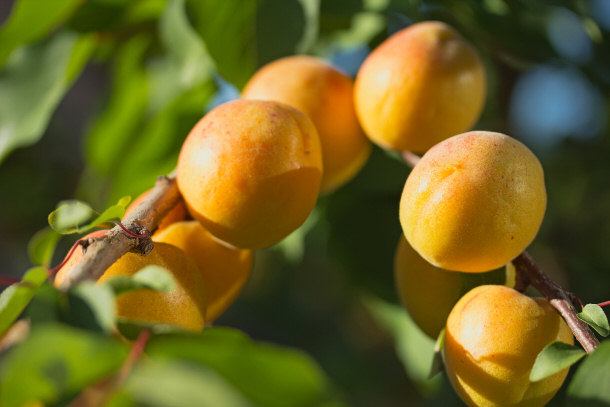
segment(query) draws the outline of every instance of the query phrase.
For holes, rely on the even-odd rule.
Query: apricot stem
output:
[[[582,306],[582,302],[573,294],[565,290],[556,283],[537,265],[532,257],[525,251],[512,261],[516,271],[518,283],[522,289],[527,288],[527,285],[531,285],[539,291],[562,316],[571,330],[575,337],[580,343],[588,354],[592,353],[599,344],[599,342],[587,324],[578,318],[576,314],[575,304]]]
[[[163,218],[176,204],[179,200],[180,196],[176,182],[175,173],[159,177],[153,189],[143,202],[123,219],[123,226],[138,237],[129,236],[119,225],[110,230],[103,236],[92,243],[80,261],[74,267],[70,269],[59,288],[64,291],[74,284],[87,279],[98,279],[106,269],[126,253],[132,251],[146,256],[154,247],[149,232],[156,229]]]
[[[412,153],[411,151],[405,150],[401,152],[401,155],[403,159],[409,166],[409,167],[414,168],[421,158],[421,157],[416,154]]]

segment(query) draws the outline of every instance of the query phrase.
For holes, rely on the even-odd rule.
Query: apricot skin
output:
[[[443,140],[470,129],[478,119],[485,101],[486,83],[484,68],[476,50],[454,30],[444,23],[431,21],[415,24],[396,33],[386,40],[369,55],[358,72],[355,83],[355,108],[367,136],[375,143],[384,148],[399,150],[409,150],[421,153]]]
[[[132,291],[117,297],[117,316],[144,322],[172,324],[194,331],[199,331],[203,329],[205,322],[206,306],[204,282],[194,261],[180,249],[172,245],[164,243],[156,243],[153,249],[146,257],[133,253],[126,253],[102,274],[97,283],[101,283],[115,276],[130,276],[149,265],[156,265],[166,268],[173,276],[175,283],[175,288],[167,292],[160,292],[149,290],[140,290]]]
[[[543,171],[539,161],[528,148],[513,138],[499,133],[476,131],[455,136],[435,146],[424,155],[408,177],[402,195],[400,205],[400,220],[405,236],[413,248],[429,262],[443,269],[467,272],[483,272],[503,266],[522,252],[536,236],[542,221],[546,207],[546,194]]]
[[[157,231],[153,236],[153,241],[171,244],[181,249],[194,260],[203,278],[206,292],[206,300],[207,306],[205,319],[207,324],[213,321],[233,303],[247,281],[251,271],[253,254],[251,250],[230,248],[220,243],[207,232],[197,220],[175,222],[163,230]]]
[[[401,236],[395,253],[394,271],[397,290],[403,306],[420,329],[430,337],[436,339],[440,332],[445,326],[449,313],[460,297],[461,291],[461,273],[444,270],[433,266],[421,257],[409,244],[403,236]]]
[[[178,162],[177,183],[191,215],[202,223],[206,230],[221,240],[235,247],[257,249],[273,245],[289,234],[304,222],[313,208],[318,197],[322,173],[322,163],[320,143],[315,127],[305,114],[287,105],[269,101],[239,100],[224,104],[212,110],[193,128],[182,147]]]
[[[341,186],[353,178],[365,164],[371,151],[371,144],[364,134],[357,119],[353,102],[353,82],[349,77],[322,60],[311,56],[299,55],[279,59],[264,66],[249,80],[241,96],[248,99],[274,100],[285,103],[302,111],[312,120],[318,131],[321,143],[324,171],[321,188],[322,192],[329,192]]]
[[[487,285],[475,288],[462,297],[450,313],[447,323],[443,350],[447,375],[460,398],[469,406],[504,406],[535,407],[544,406],[554,395],[561,386],[567,374],[568,368],[541,381],[530,383],[529,375],[538,354],[545,346],[555,341],[573,344],[572,334],[565,322],[546,300],[541,298],[532,299],[508,287]]]

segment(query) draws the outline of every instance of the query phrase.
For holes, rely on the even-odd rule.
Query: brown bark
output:
[[[142,238],[131,237],[118,226],[116,226],[101,237],[96,239],[88,245],[81,261],[70,270],[59,288],[64,290],[81,281],[88,279],[98,279],[106,269],[126,253],[131,251],[146,255],[151,251],[154,246],[149,234],[156,229],[162,219],[177,203],[181,199],[175,179],[175,173],[168,176],[159,177],[154,187],[143,203],[121,221],[125,227],[133,233],[147,236]]]

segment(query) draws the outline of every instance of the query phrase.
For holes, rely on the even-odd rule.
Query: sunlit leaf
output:
[[[50,1],[28,0],[16,0],[10,15],[8,19],[0,29],[0,67],[3,65],[7,58],[14,49],[20,45],[28,43],[40,38],[56,26],[67,19],[78,7],[82,5],[82,0],[58,0]]]
[[[22,48],[13,54],[0,73],[0,164],[9,153],[16,148],[30,145],[38,141],[44,132],[52,114],[71,84],[81,71],[91,55],[95,42],[94,37],[80,37],[74,34],[61,32],[37,44]]]
[[[602,341],[594,352],[586,357],[577,369],[575,374],[567,389],[567,401],[566,406],[575,407],[610,407],[610,401],[610,368],[610,341]]]
[[[52,404],[107,376],[119,368],[127,354],[127,346],[119,340],[75,329],[64,325],[47,324],[39,327],[34,327],[26,340],[8,353],[0,366],[0,404],[4,407],[20,406],[29,401],[37,400],[47,405]]]
[[[108,222],[116,221],[120,221],[123,217],[126,209],[131,200],[131,196],[125,196],[120,198],[117,204],[113,205],[109,207],[101,214],[87,225],[87,229],[90,229],[101,224]]]
[[[140,128],[146,114],[148,91],[148,87],[144,67],[144,55],[150,43],[150,36],[141,34],[124,43],[118,51],[112,71],[113,75],[112,93],[105,109],[92,125],[89,131],[86,147],[86,154],[87,162],[103,175],[111,175],[123,161],[128,160],[126,152],[130,149],[130,144]]]
[[[538,355],[529,376],[531,382],[536,382],[542,380],[555,374],[567,368],[579,360],[586,355],[585,351],[580,348],[561,342],[553,342],[545,347]]]
[[[96,217],[99,216],[97,212],[86,203],[78,200],[72,200],[68,201],[64,201],[59,203],[56,210],[50,213],[48,218],[49,224],[55,231],[61,234],[67,234],[78,233],[84,231],[89,222]]]
[[[328,379],[316,363],[308,356],[301,351],[273,345],[253,342],[244,334],[228,328],[206,328],[201,335],[185,334],[162,335],[151,338],[147,347],[147,354],[153,357],[162,357],[184,360],[213,369],[244,396],[256,405],[289,407],[294,406],[317,405],[325,401],[337,400],[330,390]]]
[[[46,227],[35,234],[30,240],[28,244],[28,252],[31,262],[36,265],[49,266],[52,260],[55,249],[58,242],[61,237],[62,236],[53,230],[52,228]]]
[[[5,289],[0,295],[0,337],[19,316],[28,304],[34,295],[37,288],[41,286],[48,278],[48,273],[44,267],[34,267],[26,272],[21,282],[13,284]]]
[[[165,268],[155,265],[149,265],[136,273],[132,276],[116,276],[106,280],[104,283],[112,289],[117,296],[133,290],[148,289],[158,291],[169,291],[173,289],[175,285],[175,282],[171,274]]]
[[[580,319],[595,329],[601,336],[606,337],[610,334],[610,328],[608,320],[606,315],[601,307],[595,304],[588,304],[583,308],[582,312],[577,314],[578,318]]]

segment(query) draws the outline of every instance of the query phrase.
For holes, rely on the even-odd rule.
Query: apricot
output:
[[[322,192],[332,191],[352,179],[366,163],[371,151],[371,144],[364,134],[357,119],[353,102],[353,80],[345,74],[319,58],[301,55],[280,58],[264,66],[252,77],[243,90],[242,97],[248,99],[274,100],[285,103],[302,111],[312,120],[318,131],[322,148],[322,155],[324,171],[321,187]]]
[[[413,248],[427,261],[438,267],[449,270],[468,272],[483,272],[503,266],[517,256],[529,245],[536,235],[543,219],[546,206],[546,194],[543,171],[540,162],[526,146],[511,137],[495,132],[473,131],[449,138],[430,149],[421,159],[407,178],[400,202],[400,220],[405,236]]]
[[[545,379],[533,383],[529,381],[529,375],[538,354],[545,346],[555,341],[573,344],[572,334],[567,325],[546,299],[538,298],[533,299],[505,286],[484,285],[473,289],[460,299],[451,312],[446,325],[444,352],[446,372],[452,385],[462,400],[469,406],[522,406],[535,407],[545,405],[554,395],[562,384],[568,372],[568,368]]]
[[[194,260],[203,278],[206,291],[207,308],[205,317],[206,323],[212,322],[233,303],[236,297],[241,291],[249,276],[252,266],[253,255],[251,250],[229,248],[225,245],[220,243],[207,232],[197,220],[175,222],[163,230],[156,232],[153,236],[153,241],[171,244],[181,249]]]
[[[402,235],[396,250],[394,265],[395,282],[400,299],[404,307],[418,327],[431,338],[436,339],[440,332],[445,326],[449,313],[462,294],[462,273],[444,270],[433,266],[421,257],[409,244]]]
[[[422,153],[442,140],[470,129],[479,118],[486,96],[486,79],[483,65],[475,49],[453,29],[445,23],[430,21],[415,24],[396,33],[379,45],[365,60],[356,77],[354,98],[357,115],[367,135],[373,142],[386,149],[409,150]]]
[[[158,226],[156,230],[161,230],[167,227],[173,223],[180,221],[185,220],[189,217],[188,212],[184,203],[181,199],[166,215],[161,221]],[[143,201],[147,198],[151,191],[151,188],[138,196],[134,199],[126,209],[124,216],[125,217],[135,210]]]
[[[273,245],[289,234],[304,222],[315,205],[319,192],[322,175],[322,163],[320,143],[316,128],[308,117],[297,109],[277,102],[252,100],[238,100],[220,105],[211,111],[198,122],[186,139],[180,153],[177,170],[177,183],[189,211],[212,235],[235,247],[255,249]]]
[[[163,267],[169,271],[174,279],[176,286],[169,292],[146,290],[131,291],[117,297],[117,316],[132,320],[155,323],[160,323],[176,325],[192,331],[199,331],[204,328],[206,311],[206,295],[203,278],[197,266],[191,258],[178,248],[172,245],[160,242],[155,244],[153,249],[146,257],[135,253],[127,253],[106,270],[97,283],[101,283],[115,276],[131,276],[148,265],[157,265]]]

